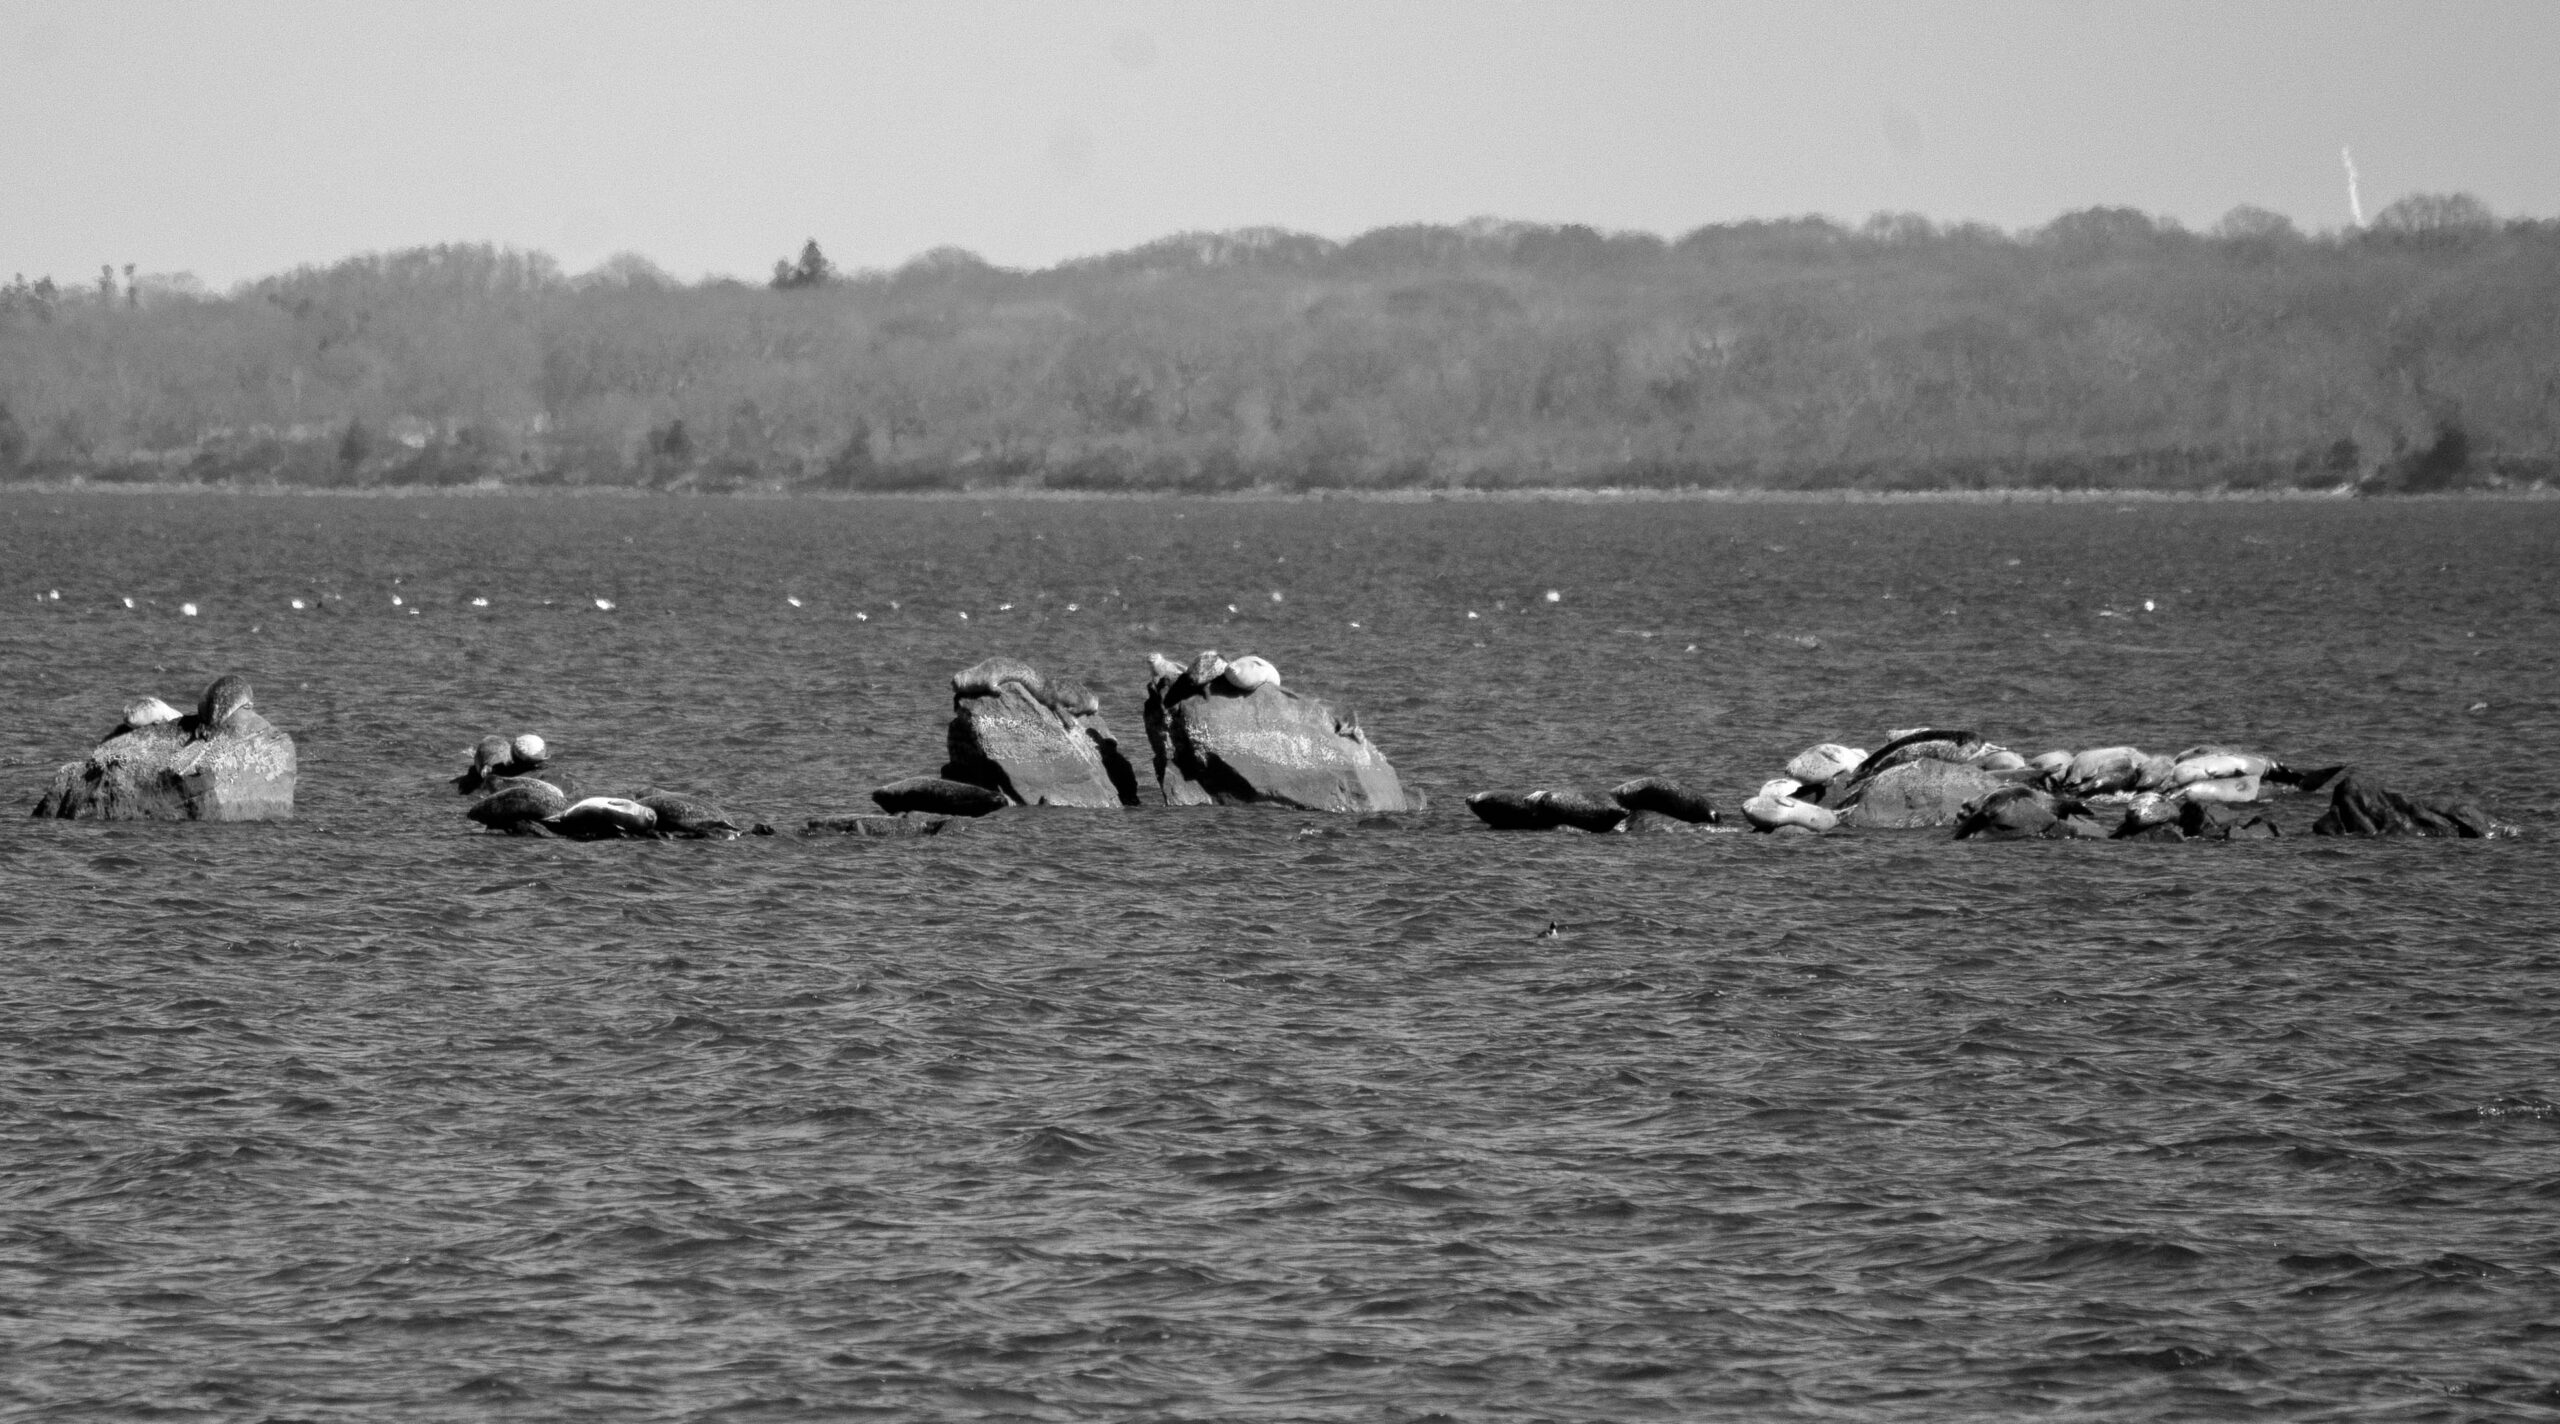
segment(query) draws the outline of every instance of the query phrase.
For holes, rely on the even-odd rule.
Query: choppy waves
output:
[[[2560,1119],[2551,1055],[2560,919],[2551,908],[2552,586],[2532,583],[2531,533],[2436,512],[2467,571],[2389,574],[2380,557],[2415,537],[2343,511],[2264,508],[2204,531],[2182,510],[1955,511],[1914,526],[1861,510],[1541,511],[1141,505],[1095,512],[903,506],[832,531],[716,505],[517,506],[418,511],[397,504],[321,534],[282,528],[196,579],[197,620],[21,604],[0,618],[20,679],[6,720],[24,797],[116,698],[241,662],[303,750],[306,816],[271,828],[1,824],[0,1403],[26,1417],[385,1417],[1486,1418],[2098,1416],[2523,1417],[2558,1410]],[[1152,644],[1288,651],[1293,676],[1347,699],[1442,810],[1354,823],[1270,811],[1008,814],[949,838],[580,845],[475,836],[439,775],[472,733],[523,721],[612,774],[683,780],[779,820],[840,809],[938,752],[943,676],[990,650],[1105,676]],[[1802,745],[1912,706],[2022,740],[2191,727],[2369,760],[2482,797],[2538,833],[2521,842],[2181,846],[1498,836],[1454,804],[1472,786],[1672,771],[1735,790]],[[297,557],[344,583],[389,560],[442,589],[419,614],[355,611],[255,635]],[[2058,589],[2064,579],[2172,592],[2132,653]],[[2346,568],[2323,585],[2227,568],[2245,534]],[[558,599],[597,586],[618,610],[466,611],[510,574]],[[1245,538],[1298,568],[1282,605],[1231,599]],[[1826,549],[1829,583],[1778,585],[1767,544]],[[2064,559],[2031,596],[1998,597],[2008,557]],[[2497,624],[2468,601],[2498,579],[2522,583]],[[668,572],[609,585],[625,558]]]

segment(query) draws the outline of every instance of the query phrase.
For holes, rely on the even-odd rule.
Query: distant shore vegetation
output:
[[[108,267],[77,287],[19,277],[0,288],[0,480],[366,488],[482,485],[721,491],[1921,490],[2424,491],[2542,487],[2560,476],[2560,221],[2500,219],[2463,194],[2403,198],[2362,229],[2307,235],[2278,214],[2242,207],[2202,234],[2127,208],[2089,208],[2021,233],[1886,214],[1854,227],[1815,217],[1715,225],[1676,238],[1508,222],[1382,228],[1344,242],[1274,229],[1183,235],[1034,272],[1003,269],[947,248],[886,272],[839,272],[813,239],[762,283],[677,281],[636,255],[572,277],[542,254],[462,244],[364,256],[247,283],[227,293]]]

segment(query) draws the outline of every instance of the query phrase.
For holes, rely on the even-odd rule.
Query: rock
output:
[[[1841,825],[1858,828],[1905,829],[1954,825],[1962,819],[1966,806],[2013,784],[2004,777],[1955,761],[1924,758],[1899,763],[1853,787],[1848,801],[1839,808]]]
[[[1628,781],[1612,789],[1610,797],[1631,813],[1646,812],[1694,824],[1716,824],[1720,816],[1704,793],[1696,791],[1669,777],[1653,776]]]
[[[2516,828],[2499,822],[2470,802],[2420,801],[2366,782],[2350,768],[2335,778],[2331,806],[2313,825],[2313,835],[2404,835],[2470,838],[2489,838],[2516,834]]]
[[[1010,659],[991,659],[954,676],[954,714],[948,733],[949,758],[941,777],[993,791],[1016,804],[1109,808],[1138,804],[1135,775],[1089,693],[1068,681],[1050,687],[1029,666]]]
[[[1694,821],[1649,809],[1631,810],[1619,828],[1621,833],[1631,835],[1681,833],[1699,833],[1707,823]]]
[[[215,821],[283,819],[291,816],[298,769],[294,741],[252,708],[246,683],[228,676],[207,690],[205,708],[178,722],[158,721],[107,738],[82,761],[64,764],[33,811],[37,817],[69,819],[185,819]]]
[[[1530,799],[1540,810],[1554,816],[1560,824],[1595,834],[1615,831],[1628,815],[1628,809],[1611,799],[1574,790],[1541,790],[1531,793]]]
[[[943,815],[975,817],[1001,810],[1011,804],[1004,794],[981,786],[937,777],[918,776],[898,781],[874,790],[870,795],[885,813],[896,814],[914,811]]]
[[[2044,834],[2051,839],[2107,839],[2109,834],[2098,822],[2084,814],[2061,816]]]
[[[465,813],[469,818],[491,829],[519,835],[544,833],[543,823],[567,810],[572,802],[559,788],[538,779],[517,777],[506,787],[470,807]]]
[[[2227,804],[2189,801],[2182,804],[2177,823],[2179,829],[2187,838],[2222,840],[2275,838],[2281,834],[2275,824],[2264,816],[2250,813]]]
[[[1536,793],[1489,791],[1474,793],[1466,798],[1466,805],[1478,818],[1495,830],[1516,831],[1540,831],[1553,829],[1562,824],[1560,817],[1536,800]]]
[[[2007,748],[1989,747],[1971,760],[1971,764],[1982,770],[1997,772],[2015,772],[2027,770],[2028,765],[2025,758]]]
[[[1993,791],[1966,807],[1954,830],[1956,839],[2012,840],[2046,837],[2059,820],[2048,797],[2028,787],[2012,785]]]
[[[1403,811],[1413,807],[1392,767],[1353,717],[1338,714],[1329,702],[1271,683],[1246,691],[1223,679],[1226,666],[1212,651],[1176,678],[1158,676],[1149,686],[1145,717],[1158,784],[1169,804],[1276,804],[1305,810],[1358,813]]]
[[[569,839],[588,840],[646,837],[658,831],[657,815],[648,807],[626,798],[596,796],[580,800],[544,823],[550,830]]]
[[[2164,825],[2174,827],[2182,813],[2182,803],[2156,793],[2130,795],[2125,805],[2125,815],[2113,833],[2114,838],[2133,838]]]
[[[894,815],[876,814],[856,814],[808,820],[802,835],[838,834],[875,838],[900,838],[936,835],[966,825],[966,820],[908,812]]]

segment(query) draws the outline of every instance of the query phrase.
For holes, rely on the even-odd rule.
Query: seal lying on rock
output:
[[[1100,712],[1099,699],[1073,679],[1047,680],[1027,664],[1011,658],[991,658],[953,676],[954,712],[947,734],[948,758],[939,780],[977,786],[1015,804],[1106,808],[1137,804],[1137,777]]]
[[[174,735],[179,735],[177,724],[182,720],[178,710],[159,698],[146,696],[129,701],[119,724],[100,741],[152,727],[168,727]]]
[[[2356,772],[2348,769],[2336,777],[2330,808],[2313,824],[2314,836],[2397,835],[2470,838],[2494,838],[2518,835],[2517,828],[2500,822],[2469,802],[2423,801],[2368,782]]]
[[[547,782],[532,778],[514,778],[507,786],[469,808],[465,813],[468,818],[490,829],[516,835],[541,834],[546,828],[544,823],[566,811],[572,803],[561,790]]]
[[[875,789],[871,798],[887,813],[894,815],[911,811],[971,817],[993,813],[1012,804],[1003,793],[978,785],[935,777],[916,776]]]
[[[1757,794],[1743,803],[1742,813],[1756,831],[1773,832],[1789,826],[1816,832],[1831,831],[1840,821],[1834,812],[1795,797],[1802,785],[1791,778],[1778,778],[1765,783]]]
[[[1277,804],[1308,810],[1362,813],[1414,810],[1392,767],[1349,712],[1337,713],[1331,704],[1280,685],[1276,676],[1247,690],[1226,677],[1231,665],[1211,649],[1173,677],[1162,676],[1162,658],[1149,658],[1159,675],[1150,683],[1145,715],[1157,782],[1168,804]]]
[[[550,829],[565,837],[584,840],[646,836],[658,830],[658,817],[648,806],[625,798],[595,796],[580,800],[546,822]]]
[[[1692,824],[1717,824],[1721,818],[1706,796],[1669,777],[1653,776],[1626,781],[1611,790],[1610,797],[1631,813],[1651,812]]]
[[[548,746],[539,735],[525,733],[511,739],[499,734],[484,736],[473,748],[473,766],[452,780],[456,790],[464,795],[489,790],[502,778],[530,775],[545,768],[548,763]]]

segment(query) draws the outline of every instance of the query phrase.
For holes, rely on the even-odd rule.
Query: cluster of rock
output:
[[[490,830],[513,835],[552,836],[580,840],[669,838],[726,839],[745,834],[772,834],[771,826],[733,816],[701,798],[651,787],[619,795],[583,795],[575,778],[552,766],[544,739],[529,733],[511,739],[497,734],[482,738],[475,748],[473,765],[453,781],[458,792],[481,797],[464,814]]]
[[[1142,775],[1103,716],[1098,698],[1074,678],[1049,678],[1016,658],[992,658],[955,674],[947,760],[938,774],[896,781],[871,793],[883,814],[812,820],[809,829],[875,835],[936,832],[942,819],[979,817],[1016,806],[1111,808],[1147,805],[1264,804],[1332,812],[1403,811],[1412,806],[1392,767],[1351,715],[1338,714],[1329,702],[1284,688],[1277,668],[1259,656],[1226,661],[1212,649],[1185,666],[1152,653],[1144,716],[1151,755],[1150,775]]]
[[[1212,649],[1185,665],[1151,653],[1144,714],[1150,761],[1133,764],[1089,689],[1011,658],[992,658],[955,674],[947,759],[938,774],[894,782],[871,793],[881,812],[812,819],[808,833],[923,836],[1014,806],[1268,805],[1341,814],[1421,809],[1353,714],[1283,686],[1278,668],[1259,656],[1224,659]],[[2261,753],[2210,743],[2162,756],[2124,745],[2027,757],[1962,730],[1918,728],[1891,733],[1875,753],[1829,742],[1805,750],[1739,807],[1750,830],[1808,836],[1848,829],[1952,828],[1957,838],[2257,839],[2282,834],[2270,806],[2280,796],[2331,789],[2312,834],[2492,837],[2517,833],[2469,802],[2409,798],[2339,766],[2300,771]],[[157,698],[141,697],[84,759],[62,766],[33,814],[57,818],[251,820],[291,815],[297,772],[293,740],[257,713],[246,680],[222,676],[187,715]],[[773,827],[732,815],[700,797],[649,787],[619,795],[591,795],[554,764],[540,736],[483,737],[454,788],[476,799],[465,814],[493,831],[583,839],[771,835]],[[1569,789],[1480,792],[1466,799],[1471,812],[1494,829],[1640,833],[1722,828],[1709,797],[1667,776],[1646,776],[1597,794]]]
[[[36,817],[70,819],[146,819],[232,821],[280,819],[291,816],[298,773],[294,740],[255,711],[251,685],[237,675],[224,675],[207,687],[192,714],[182,714],[157,697],[141,697],[128,704],[120,722],[81,760],[63,765],[33,810]]]

